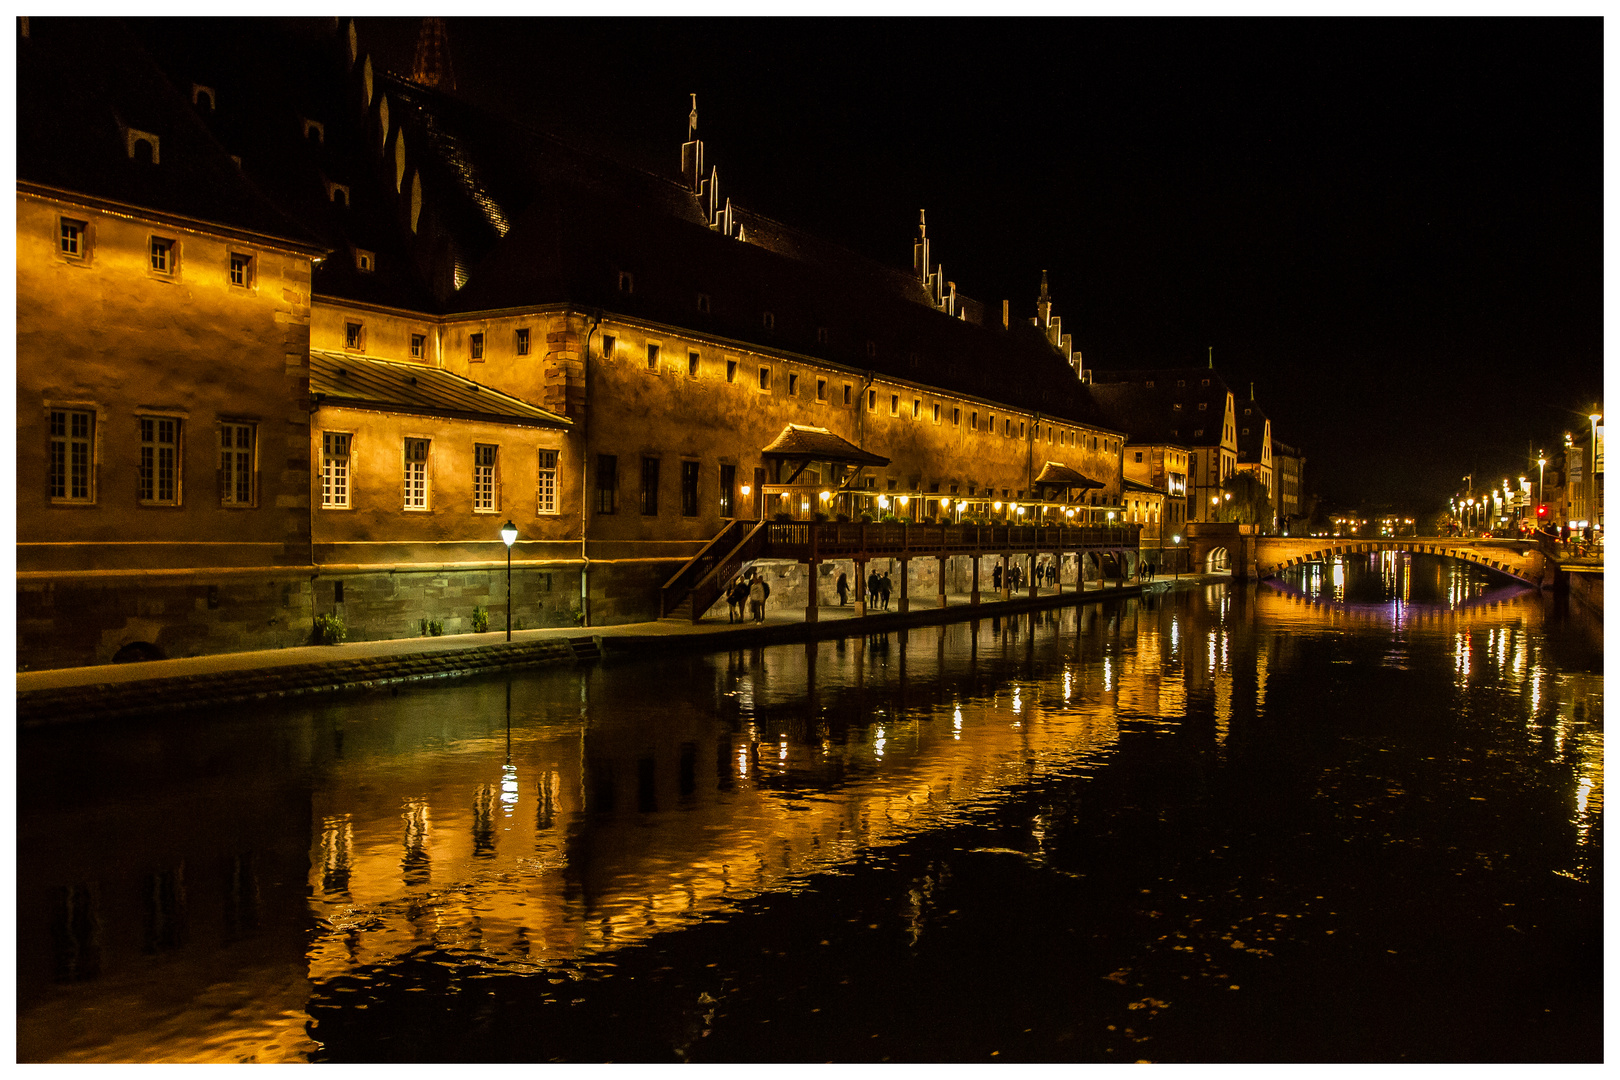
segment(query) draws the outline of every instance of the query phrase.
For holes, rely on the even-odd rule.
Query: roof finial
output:
[[[1048,292],[1047,271],[1043,269],[1040,290],[1040,297],[1043,301],[1048,298]]]
[[[455,91],[456,87],[444,18],[437,17],[424,17],[422,23],[414,58],[412,81],[422,85],[448,91]]]
[[[920,235],[926,237],[926,209],[920,209]]]
[[[689,115],[689,131],[688,140],[694,139],[698,123],[697,98],[696,94],[692,92],[691,97],[692,106]]]

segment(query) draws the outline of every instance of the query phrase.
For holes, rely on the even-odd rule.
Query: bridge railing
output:
[[[770,557],[806,560],[895,557],[900,558],[960,555],[990,555],[1068,551],[1133,549],[1139,546],[1141,525],[1083,526],[949,525],[795,521],[767,523],[765,554]]]

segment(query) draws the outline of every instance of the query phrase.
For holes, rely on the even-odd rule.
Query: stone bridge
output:
[[[1430,554],[1468,562],[1536,587],[1553,584],[1553,567],[1535,540],[1416,537],[1367,539],[1351,537],[1286,537],[1257,535],[1251,526],[1191,523],[1188,528],[1187,544],[1194,572],[1228,569],[1239,579],[1271,577],[1291,567],[1304,563],[1328,561],[1336,556],[1391,551]]]

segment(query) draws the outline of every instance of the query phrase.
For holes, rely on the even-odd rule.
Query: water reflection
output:
[[[555,673],[261,713],[225,724],[194,719],[140,729],[98,729],[86,762],[81,733],[44,733],[23,746],[18,1056],[33,1059],[283,1060],[310,1053],[302,1004],[309,992],[341,995],[358,977],[422,955],[466,969],[572,979],[629,945],[727,915],[748,897],[801,891],[824,875],[850,875],[859,858],[974,819],[1036,785],[1082,780],[1111,765],[1129,740],[1180,740],[1221,762],[1279,755],[1317,724],[1381,726],[1413,689],[1387,673],[1439,681],[1403,706],[1414,730],[1469,724],[1490,769],[1569,785],[1566,874],[1587,881],[1596,865],[1602,798],[1601,679],[1586,658],[1560,654],[1546,632],[1542,599],[1403,560],[1304,568],[1277,587],[1218,588],[868,637]],[[911,946],[923,940],[951,860],[944,857],[909,885],[904,906]],[[1054,810],[1032,813],[1016,854],[1043,868],[1066,820]],[[70,771],[101,795],[67,800],[51,783]],[[1484,767],[1446,762],[1450,782]],[[1339,777],[1323,776],[1323,798],[1338,798]],[[200,882],[191,867],[222,866]]]

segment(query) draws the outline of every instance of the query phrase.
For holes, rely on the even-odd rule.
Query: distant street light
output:
[[[1598,506],[1598,491],[1596,475],[1597,448],[1595,428],[1598,421],[1602,419],[1602,413],[1595,413],[1588,415],[1591,423],[1591,449],[1592,463],[1588,481],[1587,519],[1591,522],[1596,522]]]
[[[1537,495],[1537,520],[1539,526],[1540,524],[1540,510],[1544,503],[1544,473],[1546,461],[1544,454],[1538,454],[1538,470],[1539,468]]]
[[[507,550],[507,587],[506,620],[506,641],[511,642],[512,621],[511,614],[511,550],[518,534],[518,529],[510,519],[500,528],[500,534]]]

